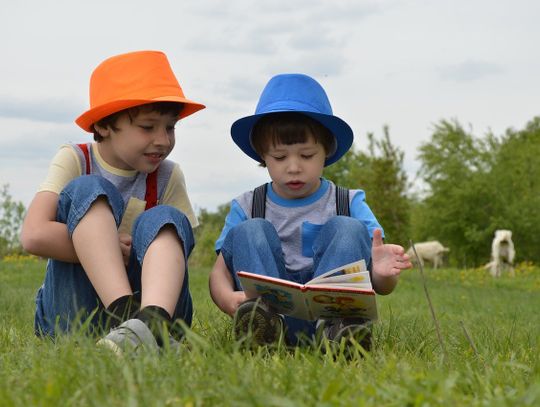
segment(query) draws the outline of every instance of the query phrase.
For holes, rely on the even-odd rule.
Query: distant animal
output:
[[[414,248],[415,248],[421,265],[423,266],[425,261],[427,261],[431,263],[434,269],[436,269],[443,264],[443,255],[451,250],[445,247],[438,241],[426,241],[428,242],[414,243]],[[413,247],[408,249],[407,253],[413,262],[417,260],[414,252]]]
[[[512,231],[508,230],[496,230],[494,238],[492,242],[491,261],[488,265],[490,272],[493,277],[499,277],[503,272],[507,272],[511,275],[514,275],[514,270],[513,266],[515,255],[515,251],[514,244],[512,240]]]

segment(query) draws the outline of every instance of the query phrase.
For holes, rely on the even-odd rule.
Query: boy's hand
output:
[[[125,266],[126,265],[127,266],[129,262],[131,250],[132,240],[132,236],[126,233],[119,233],[119,238],[120,246]]]
[[[391,244],[384,244],[382,237],[382,232],[379,228],[374,230],[372,244],[372,255],[373,273],[383,277],[398,276],[402,270],[413,268],[409,257],[402,246]]]
[[[233,291],[228,300],[225,304],[223,304],[226,308],[222,310],[225,312],[232,317],[233,317],[236,311],[240,304],[247,300],[247,298],[244,292],[242,291]]]

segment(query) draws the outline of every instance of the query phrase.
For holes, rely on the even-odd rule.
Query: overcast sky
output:
[[[479,137],[489,131],[501,135],[508,127],[519,129],[540,112],[539,94],[540,84],[540,2],[533,0],[374,1],[360,0],[274,0],[270,1],[238,0],[155,1],[1,0],[0,9],[0,186],[8,182],[13,198],[28,205],[47,171],[48,163],[62,143],[91,141],[91,135],[79,129],[73,120],[88,107],[88,84],[91,71],[106,57],[131,51],[151,49],[165,51],[187,97],[207,105],[207,109],[187,118],[177,126],[177,145],[169,158],[179,162],[184,171],[193,206],[210,210],[267,180],[267,172],[239,150],[230,138],[230,125],[236,119],[253,113],[262,88],[273,74],[298,71],[313,76],[325,87],[336,115],[348,122],[355,132],[355,146],[365,149],[367,132],[380,136],[384,125],[389,125],[392,142],[405,152],[405,167],[412,180],[419,165],[416,159],[418,145],[429,140],[435,123],[443,119],[456,119]]]

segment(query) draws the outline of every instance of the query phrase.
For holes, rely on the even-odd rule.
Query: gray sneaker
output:
[[[353,341],[361,345],[366,351],[370,351],[372,345],[371,322],[358,318],[340,318],[336,319],[321,321],[323,328],[323,336],[333,343],[338,344],[344,339],[346,347],[347,347],[352,345]]]
[[[121,355],[125,352],[135,353],[141,349],[145,349],[151,351],[156,351],[159,349],[155,337],[145,323],[138,319],[129,319],[110,331],[106,336],[97,342],[97,346],[104,347],[113,350],[116,354]]]
[[[173,337],[174,336],[169,335],[168,338],[167,342],[163,344],[160,350],[163,351],[167,350],[171,352],[178,352],[181,348],[181,342]]]
[[[258,299],[250,299],[241,304],[236,311],[234,319],[234,327],[236,338],[241,339],[245,338],[250,339],[254,345],[264,345],[276,343],[284,332],[284,322],[282,316],[270,310],[267,305]]]

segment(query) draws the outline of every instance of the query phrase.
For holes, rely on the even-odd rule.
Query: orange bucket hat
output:
[[[90,108],[74,121],[86,132],[93,132],[92,127],[94,123],[112,114],[131,107],[156,102],[178,102],[185,105],[180,112],[179,119],[186,117],[204,108],[204,105],[190,100],[186,98],[172,70],[166,55],[159,51],[138,51],[111,57],[102,62],[93,72],[90,81]]]

